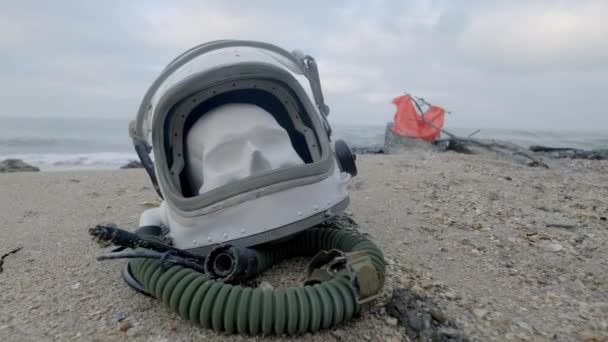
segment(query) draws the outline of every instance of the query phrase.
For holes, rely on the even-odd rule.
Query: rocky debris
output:
[[[119,311],[116,315],[116,320],[119,322],[121,322],[126,319],[126,314],[121,311]]]
[[[40,170],[39,168],[28,164],[23,161],[19,159],[4,159],[0,164],[0,173],[26,172],[39,172]]]
[[[423,297],[415,291],[404,288],[396,288],[391,297],[385,306],[387,313],[391,316],[396,319],[398,323],[406,328],[406,332],[409,338],[419,341],[466,341],[463,332],[458,329],[455,324],[448,320],[442,310],[430,301],[430,299]],[[393,321],[387,317],[387,323],[391,326]]]
[[[546,157],[556,159],[560,159],[564,158],[575,159],[602,160],[608,160],[608,149],[586,150],[579,149],[573,148],[557,148],[542,146],[530,146],[530,150],[536,153],[541,154]]]
[[[468,154],[473,154],[473,151],[467,147],[464,143],[456,141],[449,139],[439,139],[435,141],[434,140],[433,145],[435,146],[441,151],[453,151],[457,153]]]
[[[143,168],[143,164],[139,161],[135,160],[131,160],[126,164],[120,167],[120,169],[130,169]]]

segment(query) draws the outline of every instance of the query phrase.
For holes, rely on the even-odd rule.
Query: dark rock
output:
[[[141,162],[139,161],[133,160],[120,167],[122,169],[130,169],[139,168],[143,168],[143,166]]]
[[[391,122],[387,124],[385,133],[384,152],[387,153],[391,153],[394,151],[402,149],[412,149],[433,150],[434,146],[430,142],[420,139],[412,138],[396,135],[392,133],[392,128],[394,124]]]
[[[580,244],[585,241],[588,237],[588,235],[586,234],[582,234],[578,236],[574,239],[575,243]]]
[[[534,152],[541,154],[546,157],[556,159],[566,158],[575,159],[603,160],[608,160],[608,149],[586,150],[579,149],[573,148],[558,148],[542,146],[530,146],[529,149]]]
[[[41,170],[37,167],[30,165],[19,159],[6,159],[0,163],[0,173],[24,172],[37,172]]]
[[[406,288],[398,288],[393,293],[390,299],[385,306],[387,314],[396,318],[400,324],[406,328],[406,332],[411,340],[424,341],[467,341],[462,333],[429,298],[423,298]]]

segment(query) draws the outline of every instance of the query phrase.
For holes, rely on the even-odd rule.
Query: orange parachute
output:
[[[432,141],[438,138],[440,134],[440,130],[444,124],[444,120],[445,110],[440,107],[429,105],[422,100],[429,107],[423,113],[419,103],[408,94],[395,98],[392,102],[396,105],[397,109],[394,118],[394,125],[392,129],[393,134],[413,138],[424,139],[422,140]]]

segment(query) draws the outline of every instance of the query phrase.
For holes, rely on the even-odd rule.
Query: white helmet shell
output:
[[[216,244],[256,245],[288,236],[319,223],[344,210],[348,203],[347,185],[351,175],[341,171],[330,142],[330,128],[325,116],[330,112],[324,101],[314,59],[299,52],[290,53],[271,44],[247,41],[216,41],[193,48],[177,58],[167,66],[145,95],[136,118],[130,129],[137,151],[157,190],[164,200],[159,208],[150,210],[142,215],[140,225],[162,224],[168,227],[177,248],[206,250]],[[154,153],[154,163],[148,155]]]

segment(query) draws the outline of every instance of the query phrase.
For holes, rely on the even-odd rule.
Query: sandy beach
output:
[[[395,289],[408,288],[437,305],[468,339],[475,341],[508,340],[606,341],[608,333],[608,161],[554,160],[550,170],[527,167],[489,155],[464,155],[419,151],[411,151],[397,155],[364,155],[358,157],[359,175],[351,185],[351,205],[348,212],[384,251],[388,265],[386,284],[374,308],[335,330],[300,336],[305,341],[407,341],[406,331],[383,307]],[[103,252],[88,236],[87,229],[95,224],[112,222],[124,227],[135,228],[141,212],[157,198],[143,170],[117,170],[0,174],[0,255],[22,246],[20,251],[5,258],[0,280],[0,341],[81,340],[85,341],[134,340],[140,341],[209,340],[254,340],[246,336],[216,334],[182,319],[157,300],[137,294],[124,283],[120,274],[124,261],[96,262],[95,257]],[[302,281],[305,259],[276,266],[261,278],[275,286],[294,285]]]

